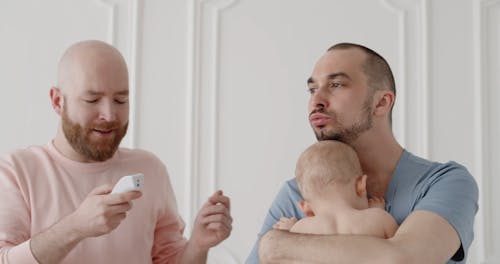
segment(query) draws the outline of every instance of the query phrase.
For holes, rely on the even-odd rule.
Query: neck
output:
[[[358,197],[351,197],[347,198],[342,195],[335,195],[335,197],[330,197],[323,199],[314,199],[317,201],[313,205],[313,211],[316,216],[330,216],[334,217],[338,215],[343,214],[347,211],[368,209],[368,203],[367,199],[362,199]]]
[[[368,175],[367,182],[367,189],[371,196],[384,197],[388,186],[398,162],[402,154],[403,149],[395,139],[391,131],[384,133],[373,133],[367,132],[360,136],[356,141],[351,144],[357,153],[360,161],[363,172]]]

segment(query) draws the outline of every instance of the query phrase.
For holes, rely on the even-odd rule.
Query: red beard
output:
[[[82,155],[86,158],[93,161],[104,161],[110,159],[116,151],[122,139],[127,132],[128,122],[124,125],[120,127],[120,123],[116,121],[97,124],[92,124],[88,126],[82,126],[76,123],[72,122],[66,113],[66,109],[64,109],[62,113],[62,126],[65,136],[69,143],[76,152]],[[92,136],[95,130],[104,131],[108,131],[113,130],[112,135],[101,137]]]

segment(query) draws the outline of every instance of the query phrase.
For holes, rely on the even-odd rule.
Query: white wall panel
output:
[[[478,220],[476,224],[478,236],[476,242],[478,246],[478,258],[481,263],[500,263],[500,229],[497,224],[500,219],[500,212],[498,204],[500,197],[495,190],[495,186],[499,186],[500,182],[497,176],[500,171],[500,166],[497,161],[500,157],[500,142],[498,138],[500,131],[500,108],[498,104],[500,93],[497,89],[500,85],[500,79],[498,75],[500,68],[500,52],[498,48],[500,44],[500,0],[492,1],[479,1],[475,3],[476,41],[476,65],[475,73],[476,83],[475,87],[476,103],[476,146],[475,150],[476,160],[476,171],[479,177],[481,207],[478,216]]]
[[[398,19],[397,24],[399,71],[395,74],[397,95],[394,109],[393,124],[394,132],[399,142],[405,147],[417,155],[428,157],[428,132],[429,122],[428,117],[429,113],[428,96],[429,83],[427,77],[428,73],[427,62],[428,57],[427,50],[427,12],[427,0],[395,1],[385,0],[386,5],[396,14]]]
[[[235,1],[229,0],[220,0],[196,1],[191,2],[192,22],[190,44],[191,50],[188,56],[191,60],[189,71],[190,81],[189,79],[187,111],[189,120],[187,129],[189,134],[188,141],[188,166],[186,170],[190,178],[186,183],[188,207],[186,218],[190,222],[209,196],[222,187],[218,183],[219,173],[218,169],[219,161],[218,151],[219,145],[219,68],[220,64],[219,57],[220,48],[219,43],[220,36],[219,25],[220,14]],[[210,262],[227,263],[238,263],[234,253],[223,244],[210,253]]]

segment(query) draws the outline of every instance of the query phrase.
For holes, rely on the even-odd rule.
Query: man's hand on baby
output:
[[[385,210],[385,199],[382,197],[370,197],[372,198],[368,199],[368,204],[370,208],[379,208]]]
[[[278,230],[282,230],[289,231],[294,224],[298,221],[295,217],[289,218],[285,217],[281,217],[279,221],[273,225],[273,228]]]

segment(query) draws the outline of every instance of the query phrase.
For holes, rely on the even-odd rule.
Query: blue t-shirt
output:
[[[453,162],[442,163],[433,162],[417,157],[405,150],[399,160],[386,192],[386,210],[395,218],[399,225],[403,222],[410,213],[416,210],[424,210],[436,213],[448,221],[458,233],[462,245],[448,263],[465,263],[467,252],[473,240],[473,228],[474,218],[478,208],[478,190],[476,182],[464,166]],[[277,195],[270,208],[258,237],[259,238],[271,229],[273,225],[283,216],[301,218],[305,217],[298,207],[297,202],[303,200],[295,178],[286,182]],[[258,238],[246,262],[248,264],[258,264]]]

